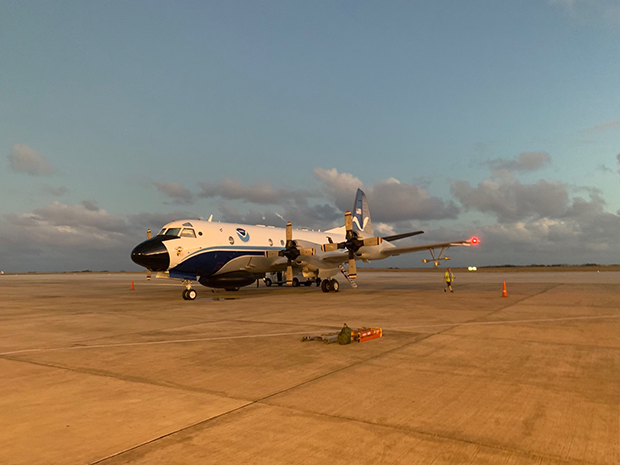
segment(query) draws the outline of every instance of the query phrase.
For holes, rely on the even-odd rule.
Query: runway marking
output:
[[[571,317],[547,318],[520,320],[488,321],[489,322],[475,322],[449,323],[425,325],[399,326],[399,329],[405,328],[410,329],[430,327],[462,326],[487,325],[517,324],[520,323],[545,322],[567,321],[576,320],[604,319],[611,318],[620,318],[620,314],[616,315],[607,315],[593,316]]]
[[[1,352],[0,356],[4,356],[28,353],[35,353],[68,350],[80,350],[102,348],[108,348],[142,346],[187,343],[227,340],[261,338],[276,337],[295,335],[307,335],[309,331],[302,332],[295,332],[233,336],[167,340],[143,342],[102,344],[82,346],[70,346],[51,348],[38,348]],[[616,315],[609,315],[553,318],[549,318],[480,322],[449,323],[405,326],[399,326],[398,329],[411,329],[422,328],[445,327],[471,326],[482,325],[494,325],[528,323],[568,321],[620,318],[620,314]],[[324,331],[338,331],[332,328]]]
[[[0,356],[28,353],[45,352],[67,350],[79,350],[97,348],[107,348],[150,345],[172,344],[177,343],[198,342],[224,340],[242,339],[249,338],[275,337],[282,336],[308,334],[308,330],[303,332],[297,332],[281,333],[235,336],[230,336],[203,338],[169,340],[128,343],[116,343],[81,346],[70,346],[51,348],[41,348],[27,349],[5,352],[1,352]]]

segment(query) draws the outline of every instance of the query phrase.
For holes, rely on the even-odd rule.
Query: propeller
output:
[[[353,231],[353,221],[351,211],[345,211],[345,224],[346,234],[344,242],[323,244],[320,249],[325,252],[334,251],[340,249],[347,249],[349,258],[349,276],[352,280],[356,278],[357,272],[355,257],[356,252],[362,247],[367,246],[375,246],[382,243],[382,237],[376,237],[360,238],[358,232]]]
[[[151,271],[147,269],[146,272],[146,278],[147,280],[151,280]],[[147,241],[149,238],[150,240],[152,236],[151,232],[151,229],[147,229]]]
[[[311,256],[316,254],[316,249],[312,248],[305,248],[298,246],[297,242],[293,238],[292,222],[287,222],[286,227],[286,241],[284,250],[274,251],[266,251],[264,256],[268,258],[283,257],[287,257],[287,264],[286,277],[287,285],[292,285],[293,279],[293,272],[292,263],[297,260],[301,256]]]

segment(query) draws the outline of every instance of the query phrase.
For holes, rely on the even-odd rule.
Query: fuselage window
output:
[[[281,240],[280,243],[283,247],[284,245],[284,240]]]
[[[234,239],[231,235],[229,238],[229,242],[232,246],[234,243]]]
[[[273,241],[271,238],[268,240],[269,246],[273,246]]]
[[[181,233],[181,237],[195,238],[196,236],[195,231],[192,229],[188,228],[184,228]]]
[[[180,235],[181,228],[171,228],[167,230],[165,235],[170,236],[175,236],[179,237]]]

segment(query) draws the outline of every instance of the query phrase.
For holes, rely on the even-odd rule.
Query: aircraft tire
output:
[[[188,289],[190,290],[186,290],[187,301],[188,300],[195,300],[197,296],[197,292],[193,289]]]
[[[294,287],[298,287],[300,286],[300,282],[299,282],[298,278],[293,278],[292,282],[292,286]]]
[[[182,296],[184,300],[188,300],[188,290],[186,289],[184,289],[182,293]]]
[[[272,280],[270,278],[266,278],[265,277],[264,282],[267,287],[270,287],[272,284]]]
[[[326,293],[329,292],[330,288],[330,284],[329,280],[326,279],[322,281],[320,285],[322,291]]]
[[[330,281],[329,290],[333,292],[338,292],[339,290],[339,282],[335,279],[334,279]]]

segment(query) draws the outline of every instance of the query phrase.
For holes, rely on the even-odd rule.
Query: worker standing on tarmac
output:
[[[448,288],[452,294],[453,291],[452,286],[452,282],[453,282],[455,278],[453,273],[451,272],[451,268],[448,268],[444,274],[444,279],[446,284],[444,288],[444,292],[446,292]]]

